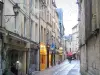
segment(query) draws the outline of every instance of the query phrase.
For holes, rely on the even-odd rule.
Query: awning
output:
[[[66,55],[71,56],[73,55],[72,52],[67,52],[69,53]]]

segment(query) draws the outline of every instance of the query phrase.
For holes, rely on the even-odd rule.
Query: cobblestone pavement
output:
[[[65,61],[59,65],[53,67],[45,70],[43,71],[38,72],[32,75],[80,75],[80,65],[79,61],[77,61],[75,60],[70,63],[66,60],[67,61]]]

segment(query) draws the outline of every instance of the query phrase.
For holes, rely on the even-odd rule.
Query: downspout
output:
[[[1,63],[2,75],[3,73],[3,57],[4,59],[3,55],[4,51],[3,53],[4,44],[3,33],[1,33],[1,38],[2,42],[1,49]],[[2,8],[1,15],[1,28],[3,25],[3,10]],[[1,1],[4,2],[4,0]]]
[[[39,12],[39,72],[40,70],[40,10]],[[40,9],[40,0],[39,1],[39,11]]]
[[[31,16],[30,12],[31,14],[30,9],[30,0],[29,2],[29,38],[31,41],[31,21],[30,18],[31,20],[30,14]],[[28,49],[28,62],[27,73],[29,74],[30,62],[30,47]],[[30,46],[30,42],[29,41],[29,46]]]

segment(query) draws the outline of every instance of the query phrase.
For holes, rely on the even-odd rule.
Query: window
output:
[[[44,41],[46,44],[46,39],[45,41],[46,37],[46,29],[44,27]]]
[[[39,25],[35,24],[35,40],[37,43],[38,33],[38,26]]]
[[[43,27],[41,25],[41,41],[43,41]]]
[[[43,9],[43,5],[41,10],[42,14],[41,16],[43,20],[43,14],[44,16]]]
[[[46,14],[47,10],[45,10],[45,19],[46,21],[47,12]]]
[[[49,22],[49,12],[47,10],[47,22]]]
[[[42,17],[42,11],[40,13],[41,19]],[[42,10],[42,7],[40,4],[40,10]]]
[[[30,36],[32,40],[33,29],[32,31],[33,27],[33,21],[31,19],[30,31]]]
[[[44,21],[45,12],[44,14],[44,9],[45,9],[43,5],[43,11],[42,9],[43,15],[43,19]]]
[[[50,25],[51,23],[51,13],[50,15]]]
[[[26,36],[26,27],[27,29],[26,24],[26,20],[27,22],[25,15],[24,18],[24,36]]]

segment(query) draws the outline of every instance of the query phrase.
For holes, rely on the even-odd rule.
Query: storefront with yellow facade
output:
[[[41,71],[46,69],[47,67],[47,52],[46,47],[44,43],[41,43],[40,46],[40,69]]]
[[[63,49],[64,48],[60,47],[58,52],[59,54],[59,60],[62,61],[63,57]]]

